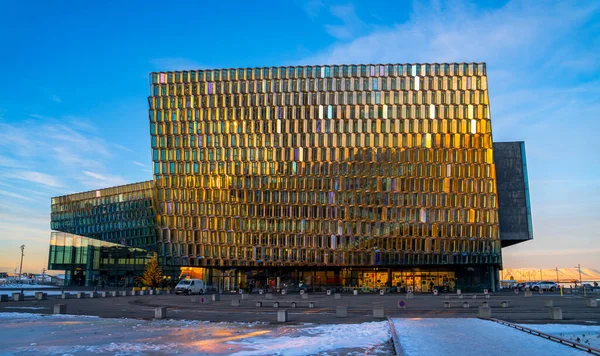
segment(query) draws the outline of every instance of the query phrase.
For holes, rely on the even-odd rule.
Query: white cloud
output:
[[[9,173],[7,176],[14,179],[18,179],[43,185],[50,187],[63,187],[64,185],[55,177],[51,175],[39,172],[31,171],[15,171],[17,172]]]
[[[104,174],[88,171],[83,171],[82,173],[87,177],[82,179],[82,183],[92,189],[117,186],[127,184],[127,182],[124,178],[117,176],[112,175]]]
[[[330,10],[332,15],[342,21],[344,25],[326,25],[325,28],[328,34],[329,34],[335,38],[343,40],[351,38],[356,34],[360,32],[366,28],[366,24],[356,15],[354,5],[350,4],[345,5],[340,5],[332,6]]]
[[[300,4],[299,4],[308,16],[308,17],[312,19],[316,18],[324,7],[325,5],[323,1],[324,0],[308,0],[304,1],[300,1]]]
[[[62,103],[62,99],[56,95],[52,95],[51,98],[51,100],[57,103]]]
[[[0,195],[2,195],[18,199],[25,200],[29,200],[29,201],[33,200],[32,198],[24,196],[20,194],[15,193],[2,190],[0,190]],[[1,214],[0,216],[1,218]]]
[[[132,163],[139,166],[143,167],[147,167],[149,166],[136,161],[133,161]]]

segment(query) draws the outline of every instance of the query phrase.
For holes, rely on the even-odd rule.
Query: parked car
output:
[[[194,293],[203,294],[206,292],[206,287],[203,281],[199,279],[184,279],[177,284],[175,288],[175,293],[178,294],[185,293],[189,295]]]
[[[531,290],[534,283],[535,282],[522,282],[517,284],[517,288],[521,291],[525,291],[527,289]]]
[[[538,290],[549,291],[555,291],[559,289],[559,287],[557,283],[548,281],[543,281],[535,283],[530,287],[535,291],[540,291]]]

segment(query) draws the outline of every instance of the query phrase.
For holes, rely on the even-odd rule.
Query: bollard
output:
[[[329,289],[328,288],[326,292],[328,297],[329,296],[331,295],[331,290]]]
[[[256,307],[261,308],[262,306],[262,302],[261,301],[257,301],[256,303]]]
[[[35,300],[46,300],[47,298],[47,294],[42,292],[35,292]]]
[[[66,314],[67,310],[67,305],[65,304],[55,304],[53,310],[53,314]]]
[[[412,292],[408,292],[410,293],[406,293],[406,299],[414,299],[414,296]]]
[[[287,322],[288,320],[288,314],[287,310],[278,310],[277,313],[277,321],[280,322]]]
[[[98,298],[99,296],[100,295],[96,292],[91,292],[90,294],[90,298]]]
[[[463,299],[464,296],[461,294],[459,296],[458,294],[458,299]]]
[[[100,291],[102,292],[99,292],[99,297],[104,298],[109,297],[111,296],[107,293],[109,292],[104,291]]]
[[[533,295],[532,291],[528,291],[527,289],[524,293],[524,297],[527,298],[531,298]]]
[[[297,302],[292,302],[291,304],[291,308],[297,308]]]
[[[383,318],[385,317],[384,312],[384,307],[378,306],[373,308],[373,317],[378,318]]]
[[[191,297],[191,302],[194,303],[200,303],[204,304],[205,300],[204,297],[194,296]]]
[[[482,302],[481,307],[489,307],[488,302],[484,302],[486,301]]]
[[[163,319],[167,317],[167,307],[156,307],[155,310],[155,319]]]
[[[475,293],[472,297],[472,299],[477,299],[477,295],[476,297]]]
[[[13,301],[19,302],[20,301],[24,301],[24,294],[22,293],[12,293]]]
[[[381,289],[379,294],[382,296],[384,295],[384,291],[385,290]]]
[[[3,294],[1,295],[0,296],[0,302],[8,302],[8,295]]]
[[[463,301],[463,308],[469,308],[469,303],[465,301],[464,303]]]
[[[158,288],[155,292],[155,295],[159,295],[163,294],[163,291],[159,289]]]
[[[271,293],[266,293],[265,296],[266,299],[273,299],[273,294]]]
[[[273,304],[273,308],[279,308],[280,303],[278,302],[274,302]]]
[[[358,295],[358,290],[353,290],[353,295],[356,295],[354,296]]]
[[[448,301],[444,301],[444,308],[450,308],[451,303]]]
[[[544,306],[547,307],[553,307],[553,300],[545,300],[544,302]]]
[[[282,295],[285,295],[286,294],[286,290],[284,289],[282,289],[281,292]]]
[[[562,315],[562,311],[560,307],[551,307],[549,310],[551,320],[561,320],[563,319]]]
[[[507,308],[509,307],[508,302],[509,301],[502,301],[501,303],[501,307],[503,308]]]
[[[303,293],[301,298],[304,299],[308,299],[308,294],[307,293]]]
[[[72,296],[70,295],[72,294],[63,292],[61,296],[62,299],[68,299]]]
[[[128,292],[126,291],[119,291],[119,295],[123,297],[128,295]]]
[[[482,306],[478,308],[478,317],[481,318],[491,318],[491,308],[488,306]]]
[[[116,297],[118,296],[118,292],[116,291],[109,291],[106,293],[108,293],[107,297]]]
[[[347,317],[347,306],[337,306],[336,309],[336,317]]]
[[[149,295],[154,295],[155,294],[155,290],[150,289],[148,292]]]
[[[486,294],[485,297],[486,299],[490,299],[491,297],[491,295],[490,294]]]
[[[86,294],[85,292],[77,292],[77,299],[81,299],[85,298]]]
[[[335,293],[334,295],[334,299],[341,299],[341,293]]]
[[[240,306],[240,300],[238,299],[234,299],[232,300],[231,301],[231,306],[238,307]]]
[[[315,302],[309,302],[309,308],[315,308]]]
[[[595,298],[591,298],[587,299],[587,306],[590,307],[596,308],[597,306],[597,299]]]
[[[212,301],[220,301],[220,294],[213,294],[212,297]]]

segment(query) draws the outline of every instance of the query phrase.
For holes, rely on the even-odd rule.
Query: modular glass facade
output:
[[[464,64],[367,65],[261,68],[152,73],[152,94],[149,99],[151,139],[156,184],[159,252],[166,264],[201,266],[406,266],[452,264],[500,264],[495,177],[485,64]]]
[[[282,288],[292,285],[336,285],[355,288],[383,287],[427,291],[432,285],[448,289],[493,287],[501,260],[496,183],[486,70],[484,63],[436,63],[273,67],[162,72],[150,73],[149,122],[154,178],[126,197],[112,187],[105,193],[88,192],[74,200],[73,196],[53,199],[53,228],[156,251],[163,269],[199,276],[218,289],[233,289],[242,286],[264,286]]]
[[[51,232],[49,259],[49,270],[65,270],[65,285],[108,286],[128,286],[133,285],[135,276],[141,275],[146,264],[153,254],[143,249],[135,248],[72,234],[59,232]]]
[[[137,183],[52,198],[51,211],[51,228],[58,231],[67,232],[105,241],[148,249],[154,251],[156,242],[156,233],[155,229],[156,217],[154,209],[153,190],[153,181]]]

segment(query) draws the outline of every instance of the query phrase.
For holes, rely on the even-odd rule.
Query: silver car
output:
[[[530,287],[535,291],[540,291],[538,290],[549,291],[555,291],[559,289],[559,287],[557,283],[548,281],[543,281],[535,283]]]

